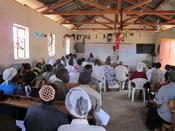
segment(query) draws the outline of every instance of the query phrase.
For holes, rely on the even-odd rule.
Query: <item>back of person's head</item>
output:
[[[53,102],[54,102],[56,97],[55,97],[57,94],[57,89],[55,85],[56,84],[51,83],[43,86],[42,86],[40,90],[39,91],[39,96],[42,102],[42,103],[49,104],[53,104]]]
[[[171,66],[170,68],[171,70],[175,70],[175,66]]]
[[[95,59],[94,64],[94,65],[98,65],[101,66],[101,63],[99,59]]]
[[[67,70],[68,69],[62,68],[58,69],[56,71],[56,77],[61,80],[65,83],[69,82],[70,78],[69,74]]]
[[[62,55],[61,60],[65,61],[65,57],[63,56]]]
[[[91,58],[94,57],[92,53],[90,53],[90,56]]]
[[[120,60],[119,65],[123,65],[123,62],[121,61]]]
[[[86,61],[85,60],[85,58],[81,58],[82,62]]]
[[[24,85],[28,85],[33,86],[36,84],[36,77],[35,73],[31,72],[26,72],[26,74],[25,72],[22,78],[22,79],[24,83]]]
[[[173,70],[174,71],[170,71],[169,74],[169,79],[171,82],[175,82],[175,71]]]
[[[106,58],[105,64],[108,65],[112,64],[111,63],[111,60],[109,56]]]
[[[88,114],[91,109],[92,106],[90,98],[86,92],[82,89],[80,87],[77,87],[73,88],[68,92],[66,96],[65,103],[67,109],[71,114],[77,118],[78,118],[82,119],[87,117]]]
[[[171,66],[167,64],[166,66],[165,64],[165,70],[168,70],[166,71],[170,70],[170,68]]]
[[[114,46],[112,48],[114,52],[116,49],[116,47]]]
[[[77,64],[81,66],[82,64],[82,59],[78,59],[77,62]]]
[[[88,70],[92,69],[92,65],[87,64],[87,65],[84,66],[85,71],[86,70]]]
[[[69,55],[69,57],[70,59],[73,55],[71,52]]]
[[[157,69],[161,67],[161,63],[159,61],[158,63],[157,61],[156,66]]]
[[[73,54],[73,57],[76,58],[77,58],[77,54]]]
[[[69,59],[69,55],[66,55],[65,58],[68,59]]]
[[[73,66],[73,62],[74,64],[72,56],[69,60],[68,64],[72,66]]]
[[[155,68],[156,67],[156,63],[152,63],[152,68]]]
[[[14,81],[12,82],[16,81],[13,79],[16,79],[17,71],[15,68],[11,67],[6,69],[5,69],[3,73],[3,80],[4,80],[6,84],[10,81]]]
[[[52,72],[52,65],[48,64],[47,65],[46,63],[45,68],[47,72]]]
[[[86,71],[84,71],[80,73],[78,83],[81,84],[85,84],[86,85],[90,83],[91,81],[91,73]]]
[[[31,67],[30,63],[23,63],[22,65],[24,69],[31,69]]]

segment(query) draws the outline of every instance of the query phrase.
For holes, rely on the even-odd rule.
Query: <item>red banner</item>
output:
[[[116,49],[120,50],[119,49],[120,45],[119,47],[120,41],[120,40],[119,36],[116,36],[116,47],[115,45]]]

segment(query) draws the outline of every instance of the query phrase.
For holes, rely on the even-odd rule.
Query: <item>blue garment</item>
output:
[[[15,94],[17,89],[17,85],[14,83],[10,81],[9,80],[8,84],[0,84],[0,90],[3,90],[5,94]]]
[[[0,84],[0,90],[3,90],[5,94],[15,94],[17,89],[17,85],[14,83],[10,81],[9,80],[8,84]],[[14,107],[4,105],[0,105],[0,116],[8,116],[15,117],[16,115],[16,111]]]
[[[64,124],[66,124],[68,123],[66,115],[55,108],[54,109],[53,105],[49,105],[41,103],[36,106],[29,108],[26,115],[24,122],[25,128],[26,126],[26,131],[57,131],[58,127]]]

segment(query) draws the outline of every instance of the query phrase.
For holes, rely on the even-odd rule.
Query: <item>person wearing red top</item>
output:
[[[144,72],[143,71],[143,66],[141,64],[137,64],[136,72],[135,70],[133,73],[132,72],[129,78],[129,80],[132,80],[138,78],[142,78],[147,79],[146,73]],[[130,86],[135,87],[135,84],[133,83],[130,84],[132,85]]]

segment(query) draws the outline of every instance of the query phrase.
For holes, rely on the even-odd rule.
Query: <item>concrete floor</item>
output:
[[[121,91],[119,92],[115,91],[104,93],[102,94],[103,104],[103,108],[106,112],[110,114],[111,118],[108,125],[105,127],[107,131],[149,131],[145,126],[144,121],[145,123],[147,109],[145,106],[145,105],[142,100],[139,100],[137,94],[135,97],[135,102],[131,102],[127,95],[127,91],[125,90],[126,91]]]

